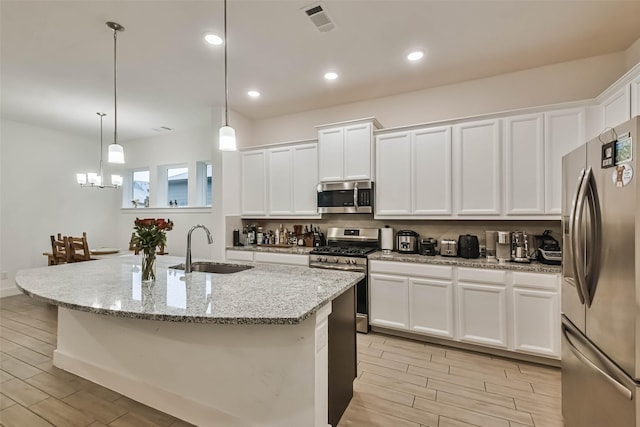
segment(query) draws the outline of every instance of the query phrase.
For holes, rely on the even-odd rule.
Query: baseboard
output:
[[[0,288],[0,298],[1,298],[18,295],[22,293],[17,287],[13,286],[13,287],[4,288]]]
[[[250,427],[250,426],[234,417],[195,401],[187,399],[179,395],[121,374],[75,358],[55,349],[53,356],[53,364],[59,368],[89,380],[95,383],[124,395],[134,400],[154,408],[185,421],[201,426]]]

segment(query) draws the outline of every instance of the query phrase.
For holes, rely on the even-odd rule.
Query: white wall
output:
[[[255,121],[253,131],[254,136],[251,146],[270,144],[287,141],[316,138],[318,134],[313,126],[372,116],[377,118],[385,128],[397,127],[517,109],[593,98],[627,71],[625,52],[611,54],[563,63],[450,85],[328,108]]]
[[[47,259],[42,253],[51,251],[50,235],[59,233],[77,236],[87,232],[90,247],[122,245],[115,237],[116,223],[114,219],[114,207],[120,198],[120,190],[79,188],[74,175],[79,172],[98,171],[100,141],[2,119],[0,134],[0,270],[8,272],[8,279],[0,282],[0,297],[18,292],[14,285],[15,272],[20,269],[47,265]],[[105,176],[111,171],[105,165]]]
[[[127,247],[132,233],[135,218],[170,218],[174,223],[174,230],[167,232],[167,245],[166,250],[170,255],[185,256],[186,250],[187,232],[193,225],[202,224],[213,231],[213,214],[211,208],[179,208],[159,207],[161,203],[157,196],[157,171],[159,166],[186,163],[190,170],[190,179],[198,161],[213,161],[214,144],[218,142],[211,127],[181,131],[175,131],[155,137],[131,141],[124,143],[126,165],[126,169],[150,168],[150,201],[152,208],[131,208],[119,209],[121,205],[119,201],[114,211],[117,225],[116,234],[120,247]],[[192,252],[194,258],[212,258],[213,247],[209,245],[202,230],[195,230],[192,237]],[[215,187],[216,171],[220,166],[213,162],[214,189]],[[217,203],[219,199],[214,192],[213,203]],[[220,240],[216,237],[214,233],[214,241]]]
[[[640,38],[634,42],[625,52],[626,56],[626,69],[629,70],[634,66],[640,62]]]

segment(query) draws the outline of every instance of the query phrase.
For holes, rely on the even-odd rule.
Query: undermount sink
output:
[[[229,264],[212,262],[193,262],[191,265],[193,272],[202,272],[220,274],[228,274],[240,272],[249,269],[253,268],[253,266],[233,264]],[[169,267],[170,269],[185,270],[185,264],[184,263]]]

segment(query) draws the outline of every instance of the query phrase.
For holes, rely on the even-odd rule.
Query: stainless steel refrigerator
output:
[[[638,403],[640,382],[640,282],[638,276],[640,265],[640,187],[637,182],[640,173],[638,169],[640,117],[636,117],[587,143],[563,157],[563,201],[562,216],[563,238],[562,324],[562,410],[566,427],[640,427],[640,407]]]

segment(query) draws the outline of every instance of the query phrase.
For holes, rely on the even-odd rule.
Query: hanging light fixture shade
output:
[[[100,154],[99,173],[90,172],[86,174],[82,173],[75,174],[77,182],[81,187],[102,188],[118,188],[122,186],[123,180],[122,176],[118,175],[111,175],[111,181],[112,185],[104,185],[103,172],[103,118],[107,114],[102,112],[95,113],[100,117]]]
[[[225,124],[219,129],[219,150],[224,151],[236,151],[237,147],[235,130],[228,125],[228,83],[227,60],[227,0],[224,0],[224,61],[225,92]]]
[[[125,163],[124,156],[124,151],[122,146],[118,144],[117,115],[117,33],[126,29],[119,24],[114,22],[106,22],[107,27],[113,30],[114,44],[114,119],[114,138],[113,143],[108,146],[108,162],[111,163],[121,164]]]

